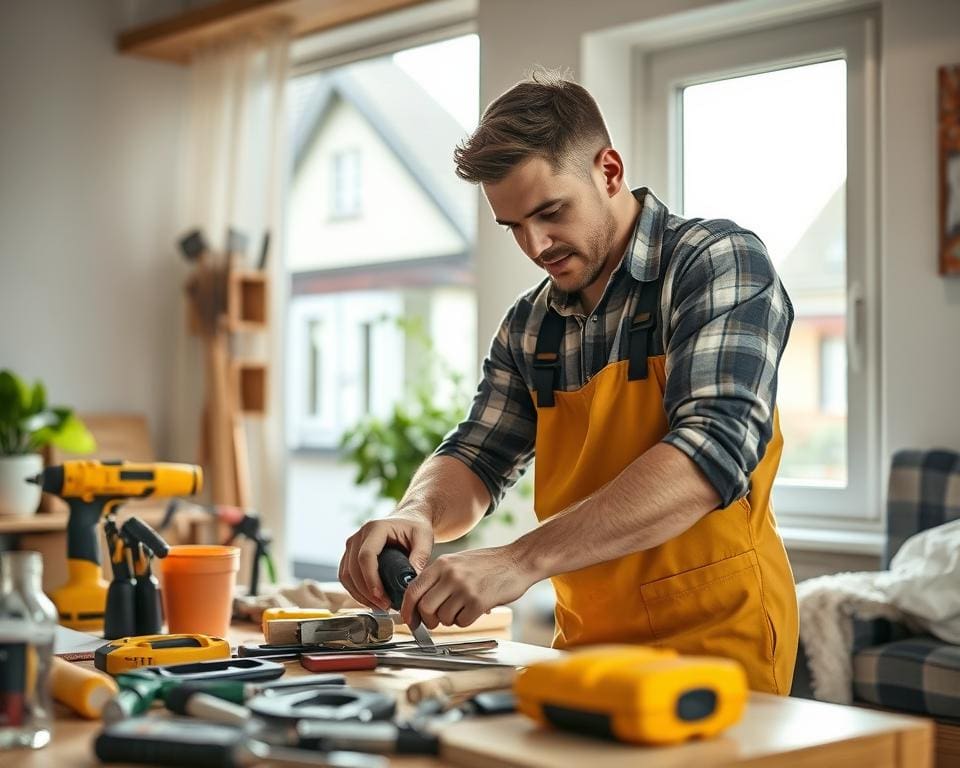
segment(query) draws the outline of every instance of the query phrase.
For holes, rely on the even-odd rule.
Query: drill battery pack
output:
[[[748,695],[747,680],[742,666],[733,660],[703,656],[682,656],[671,650],[641,646],[609,645],[574,651],[559,659],[533,664],[518,674],[514,686],[518,710],[543,725],[631,743],[657,745],[679,743],[691,738],[712,736],[739,721],[743,713]]]

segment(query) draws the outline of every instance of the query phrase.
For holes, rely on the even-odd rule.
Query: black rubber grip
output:
[[[97,525],[103,514],[106,501],[102,499],[95,499],[90,502],[86,502],[79,498],[71,498],[67,500],[70,511],[67,527],[67,558],[73,560],[83,560],[100,565],[100,552]]]
[[[386,593],[392,607],[396,610],[400,609],[407,586],[417,575],[405,552],[395,547],[385,547],[378,557],[378,571]]]
[[[132,516],[123,525],[121,529],[121,535],[134,539],[144,545],[156,556],[162,558],[166,557],[169,551],[169,546],[162,537],[149,525],[138,518]]]

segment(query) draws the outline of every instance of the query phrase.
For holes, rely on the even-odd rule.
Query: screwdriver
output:
[[[193,695],[201,693],[241,705],[250,698],[261,694],[284,693],[326,685],[343,685],[347,682],[342,674],[318,674],[284,680],[259,683],[252,683],[239,680],[205,681],[183,683],[167,692],[165,698],[166,707],[177,714],[194,714],[186,712],[188,701]]]
[[[409,584],[416,578],[417,574],[404,551],[396,547],[384,547],[378,558],[378,571],[393,610],[400,610],[405,592]],[[412,635],[424,653],[436,653],[436,647],[426,627],[419,621],[419,617],[414,616],[413,623],[417,624],[416,629],[412,629]]]

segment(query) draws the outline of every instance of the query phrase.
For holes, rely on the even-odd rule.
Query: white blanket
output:
[[[852,664],[853,620],[884,618],[905,623],[922,632],[928,632],[947,642],[960,644],[960,520],[920,532],[906,541],[892,560],[889,572],[847,572],[810,579],[797,585],[800,613],[800,634],[807,656],[814,695],[817,699],[838,703],[849,703],[852,698]]]

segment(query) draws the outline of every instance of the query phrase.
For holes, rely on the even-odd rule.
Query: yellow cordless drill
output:
[[[196,465],[172,463],[136,463],[116,461],[76,460],[47,468],[32,480],[45,491],[61,497],[68,503],[70,510],[67,533],[68,582],[51,593],[62,624],[70,628],[83,631],[100,631],[103,627],[108,585],[102,576],[96,524],[103,518],[113,514],[120,505],[132,498],[181,496],[195,494],[202,490],[202,469]]]

